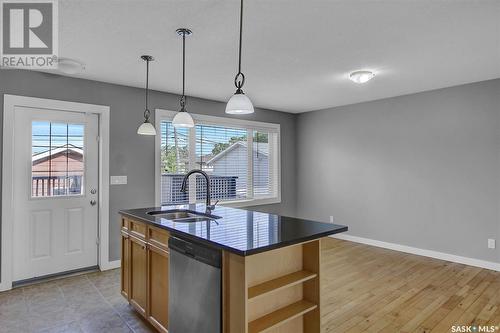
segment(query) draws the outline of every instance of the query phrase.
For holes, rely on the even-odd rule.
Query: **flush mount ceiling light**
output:
[[[80,73],[85,70],[85,64],[79,60],[61,57],[57,59],[57,70],[63,73],[72,75]]]
[[[365,70],[360,70],[362,71],[355,71],[351,73],[350,72],[349,79],[352,81],[359,84],[365,83],[372,79],[375,75],[373,72]]]
[[[230,99],[227,103],[225,113],[230,114],[247,114],[254,113],[254,108],[252,103],[248,97],[244,93],[242,89],[245,81],[245,77],[241,70],[242,37],[243,13],[243,0],[240,0],[240,18],[239,49],[239,53],[238,72],[235,77],[235,85],[237,89],[234,95]]]
[[[191,30],[184,28],[180,28],[176,30],[178,35],[182,37],[182,67],[183,65],[182,72],[182,94],[180,102],[181,109],[175,116],[171,124],[176,128],[190,128],[194,127],[194,122],[190,114],[186,111],[185,107],[186,103],[185,88],[185,42],[186,36],[190,36],[193,32]]]
[[[146,62],[146,81],[145,98],[145,102],[144,121],[137,130],[137,134],[142,135],[156,135],[156,131],[154,126],[151,123],[149,119],[150,117],[150,111],[148,107],[149,84],[149,62],[154,60],[153,56],[148,55],[144,55],[140,58]]]

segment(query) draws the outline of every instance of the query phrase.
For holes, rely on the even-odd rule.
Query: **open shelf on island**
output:
[[[320,239],[243,257],[230,253],[223,253],[223,283],[225,287],[223,306],[225,315],[224,328],[224,333],[255,333],[260,332],[321,333],[321,263],[320,259],[321,243]]]
[[[302,270],[289,274],[285,275],[281,277],[256,285],[252,287],[248,288],[248,299],[254,299],[260,296],[289,287],[293,286],[314,278],[318,275],[317,274],[306,270]]]
[[[306,300],[302,300],[277,310],[253,321],[249,323],[248,332],[251,333],[265,332],[270,329],[276,327],[285,323],[315,309],[316,309],[317,305]]]

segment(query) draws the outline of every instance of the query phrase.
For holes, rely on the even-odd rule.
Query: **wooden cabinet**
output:
[[[123,217],[121,230],[122,238],[121,293],[139,313],[145,317],[159,332],[167,333],[168,323],[168,299],[169,257],[168,244],[169,232],[134,220]]]
[[[167,332],[168,318],[168,310],[169,266],[169,253],[166,251],[150,244],[148,252],[148,317],[149,321],[161,332]]]
[[[122,230],[121,235],[121,289],[121,293],[125,298],[129,298],[130,281],[129,277],[130,275],[129,266],[130,260],[129,256],[130,252],[130,242],[128,234]]]
[[[240,332],[245,333],[273,332],[300,333],[321,333],[320,260],[320,239],[304,243],[281,248],[249,256],[243,257],[227,252],[223,253],[223,313],[224,333]]]
[[[147,297],[147,253],[146,242],[132,236],[129,236],[130,244],[130,285],[129,298],[130,302],[142,315],[146,315]]]

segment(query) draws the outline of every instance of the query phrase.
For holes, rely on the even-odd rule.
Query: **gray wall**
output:
[[[246,119],[280,123],[282,135],[282,204],[259,206],[252,209],[328,221],[331,214],[336,222],[348,225],[353,235],[492,261],[500,261],[500,246],[495,250],[487,250],[486,238],[496,238],[500,244],[500,79],[467,85],[296,115],[260,109]],[[117,210],[154,205],[154,138],[138,136],[135,131],[142,118],[143,89],[32,72],[3,70],[0,74],[0,105],[3,109],[3,93],[107,105],[111,107],[110,175],[128,175],[128,185],[110,186],[110,260],[119,259],[119,230]],[[224,103],[189,97],[188,110],[194,113],[224,116]],[[178,95],[152,91],[150,108],[178,109]]]
[[[500,249],[487,249],[487,238],[496,238],[500,244],[500,154],[500,79],[427,92],[301,114],[297,124],[297,215],[328,222],[331,215],[337,223],[348,225],[352,235],[480,259],[500,262]]]
[[[136,135],[136,130],[141,121],[144,107],[144,93],[142,89],[34,72],[14,70],[2,70],[0,74],[0,103],[3,113],[3,94],[10,94],[111,106],[110,135],[110,175],[128,175],[128,185],[110,186],[110,260],[115,260],[120,258],[118,211],[125,208],[134,208],[154,205],[154,138]],[[282,182],[282,204],[253,207],[257,210],[289,215],[293,215],[295,206],[295,149],[294,145],[295,131],[295,115],[257,108],[255,114],[240,118],[281,124]],[[187,107],[190,112],[224,117],[225,103],[188,97]],[[178,95],[153,91],[150,96],[150,109],[160,108],[177,111],[179,105]]]

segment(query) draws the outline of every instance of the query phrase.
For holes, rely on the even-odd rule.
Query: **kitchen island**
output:
[[[169,237],[173,237],[220,250],[222,259],[221,280],[221,322],[222,332],[229,333],[280,332],[303,332],[312,333],[321,331],[321,271],[320,266],[321,238],[348,230],[344,226],[227,207],[218,206],[208,213],[215,218],[181,219],[170,219],[168,212],[188,212],[205,214],[205,204],[144,208],[121,211],[122,245],[122,293],[136,310],[161,332],[166,332],[168,328]]]

